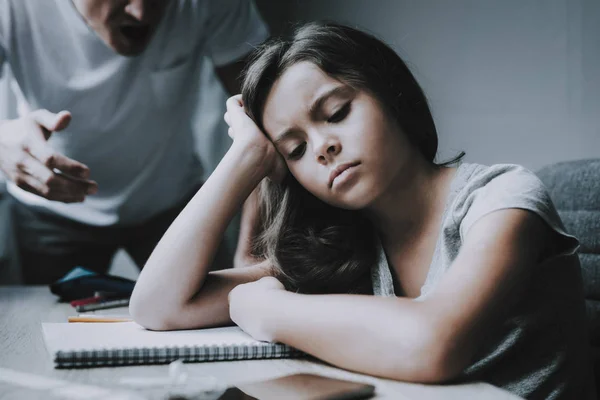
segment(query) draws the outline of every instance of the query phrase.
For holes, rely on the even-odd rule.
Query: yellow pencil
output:
[[[68,322],[100,323],[119,322],[128,322],[133,320],[131,318],[123,317],[116,317],[97,315],[99,316],[91,315],[82,315],[78,316],[72,316],[68,317]]]

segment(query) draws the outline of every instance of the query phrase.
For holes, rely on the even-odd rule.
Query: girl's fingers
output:
[[[227,99],[226,104],[227,110],[230,111],[243,109],[243,104],[241,100],[241,95],[237,95],[231,97]]]
[[[264,144],[268,139],[251,118],[246,114],[241,95],[236,95],[227,99],[226,103],[227,111],[223,117],[229,126],[228,134],[232,139],[245,141]]]
[[[238,94],[231,97],[231,98],[236,101],[238,105],[243,108],[242,94]]]
[[[237,95],[229,98],[226,102],[226,106],[227,110],[226,114],[227,118],[226,121],[230,127],[240,126],[246,122],[246,119],[249,119],[245,112],[241,99],[241,95]]]

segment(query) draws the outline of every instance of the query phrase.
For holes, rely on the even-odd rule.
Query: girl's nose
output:
[[[322,144],[316,148],[317,152],[316,153],[317,159],[319,163],[326,164],[332,162],[339,153],[341,152],[342,148],[341,143],[337,140],[331,138],[327,140],[324,140]]]

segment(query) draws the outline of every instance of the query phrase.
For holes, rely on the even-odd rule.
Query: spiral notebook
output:
[[[283,344],[257,341],[237,327],[229,327],[193,330],[169,331],[149,331],[134,322],[121,322],[117,323],[42,323],[44,340],[57,368],[93,367],[169,363],[180,358],[186,362],[196,362],[300,357],[302,352]]]

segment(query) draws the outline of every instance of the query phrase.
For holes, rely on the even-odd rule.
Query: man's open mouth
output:
[[[150,26],[146,25],[125,25],[120,28],[120,33],[128,39],[128,40],[138,42],[142,42],[146,40],[150,34]]]

